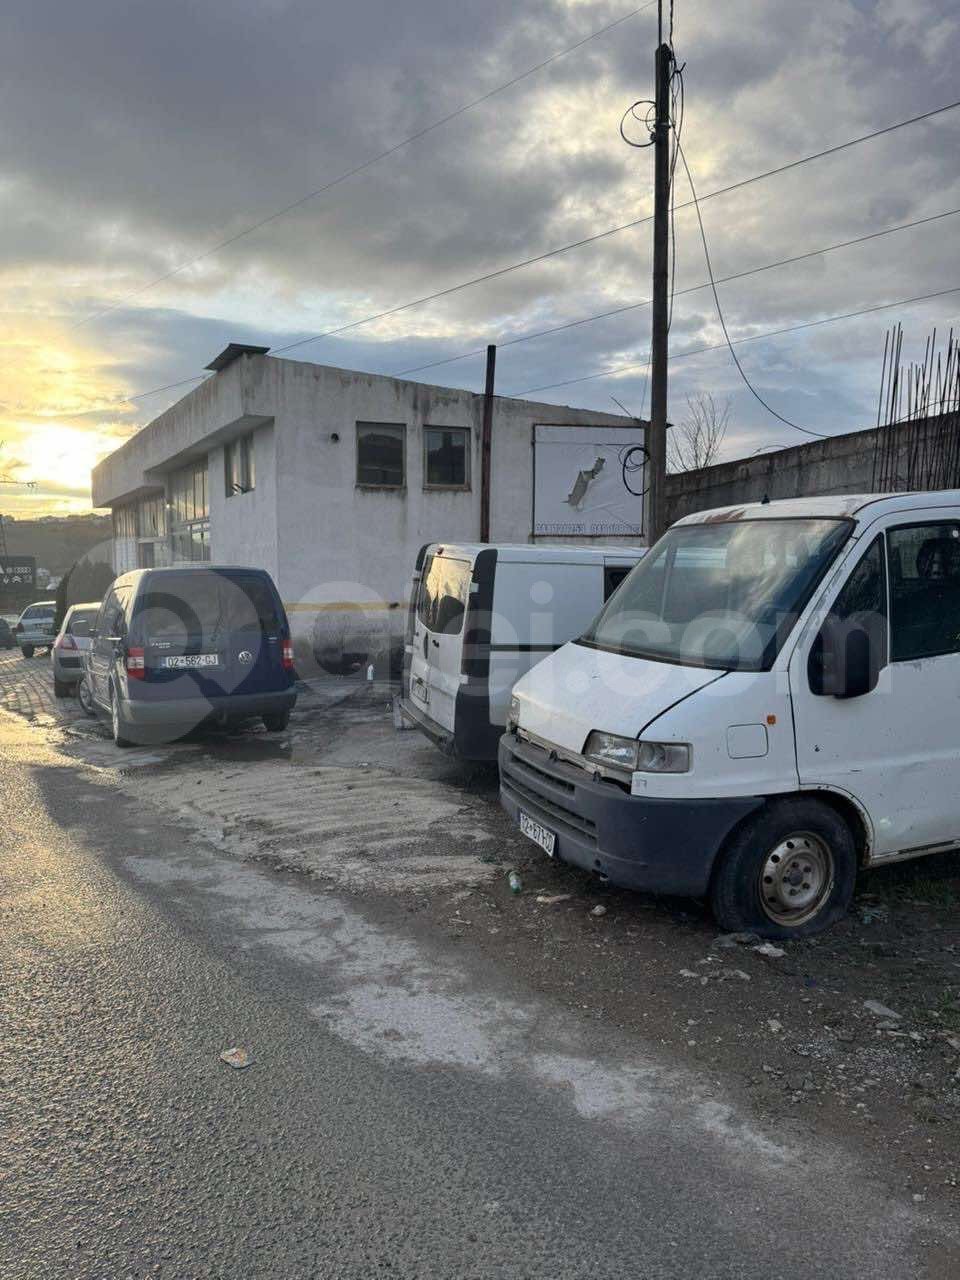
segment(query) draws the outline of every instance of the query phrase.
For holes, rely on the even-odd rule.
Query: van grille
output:
[[[514,756],[502,772],[501,783],[503,787],[517,803],[529,807],[533,816],[538,813],[544,816],[555,825],[560,825],[576,832],[593,844],[597,843],[596,825],[594,821],[579,814],[553,796],[544,792],[543,785],[568,794],[575,791],[573,785]]]

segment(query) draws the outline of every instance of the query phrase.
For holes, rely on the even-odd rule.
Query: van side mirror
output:
[[[808,665],[808,676],[811,692],[818,696],[831,696],[841,699],[849,699],[863,696],[876,688],[882,665],[882,644],[865,625],[832,625],[829,619],[817,636],[810,653]]]

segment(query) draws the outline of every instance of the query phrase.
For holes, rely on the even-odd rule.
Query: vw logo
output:
[[[253,660],[253,656],[250,651],[244,650],[238,653],[238,661],[245,665],[251,664]]]

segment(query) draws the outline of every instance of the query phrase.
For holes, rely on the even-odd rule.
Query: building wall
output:
[[[266,569],[278,582],[279,572],[277,549],[277,518],[278,506],[275,459],[275,429],[271,422],[253,430],[255,465],[255,486],[250,492],[227,496],[224,453],[224,446],[218,444],[208,454],[208,485],[211,537],[211,559],[216,562],[232,562]]]

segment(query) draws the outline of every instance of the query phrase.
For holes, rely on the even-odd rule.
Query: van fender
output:
[[[799,794],[810,796],[821,796],[849,822],[856,842],[860,867],[871,866],[875,861],[876,836],[873,824],[867,811],[859,800],[850,792],[830,784],[813,782],[800,785]]]

